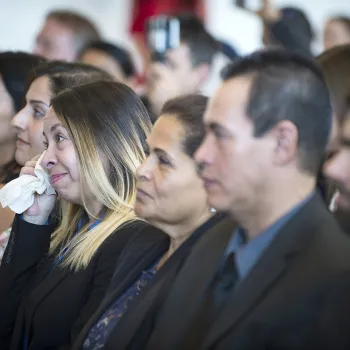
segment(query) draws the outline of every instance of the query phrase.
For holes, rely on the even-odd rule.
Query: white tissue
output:
[[[34,204],[35,193],[42,194],[45,192],[48,195],[52,195],[56,193],[50,182],[50,175],[44,170],[40,164],[45,153],[45,151],[40,157],[36,164],[34,171],[36,176],[28,175],[23,175],[5,185],[0,191],[0,201],[3,208],[8,207],[17,214],[21,214]]]

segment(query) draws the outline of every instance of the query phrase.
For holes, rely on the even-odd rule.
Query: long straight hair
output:
[[[145,142],[151,127],[151,122],[146,109],[136,94],[124,84],[108,81],[100,81],[71,88],[57,95],[51,102],[52,107],[58,117],[71,136],[77,152],[81,182],[81,192],[83,196],[83,206],[62,201],[61,206],[61,221],[59,226],[53,234],[51,239],[50,254],[55,254],[68,248],[68,252],[62,264],[76,270],[84,269],[89,263],[103,242],[120,227],[135,220],[136,216],[133,209],[136,190],[136,170],[145,158]],[[84,196],[84,190],[87,186],[103,208],[101,214],[95,219],[102,219],[101,223],[89,230],[89,223],[83,226],[76,235],[79,220],[87,213],[91,215]]]

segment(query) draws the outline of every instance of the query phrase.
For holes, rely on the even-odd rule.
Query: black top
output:
[[[22,350],[23,335],[27,340],[29,350],[54,349],[70,349],[74,339],[97,308],[102,300],[109,285],[118,260],[124,248],[128,244],[135,234],[142,232],[146,238],[149,234],[153,238],[153,233],[148,230],[150,226],[140,221],[135,221],[125,225],[110,236],[102,245],[87,267],[79,272],[73,272],[58,266],[50,273],[56,258],[47,256],[50,240],[50,236],[54,229],[55,225],[45,225],[41,226],[28,223],[16,216],[9,241],[0,270],[0,350]]]
[[[218,316],[213,318],[210,330],[202,337],[200,349],[223,350],[234,349],[241,350],[282,349],[286,350],[307,349],[320,349],[326,334],[333,332],[338,317],[349,310],[334,298],[334,292],[338,287],[338,282],[350,268],[350,241],[340,229],[319,195],[315,196],[281,228],[278,234],[263,253],[256,264],[228,299]],[[194,349],[179,346],[185,339],[187,328],[196,313],[207,306],[201,302],[206,295],[208,286],[212,280],[225,253],[232,234],[217,235],[213,234],[205,237],[191,254],[177,275],[165,301],[162,305],[151,335],[144,343],[143,349],[150,350]],[[338,338],[334,337],[328,343],[329,349],[340,349],[337,345]],[[328,305],[329,310],[337,310],[332,313],[324,313],[324,305]],[[321,315],[324,315],[322,330],[318,325]]]
[[[217,214],[197,229],[174,253],[166,262],[147,285],[139,296],[128,307],[123,316],[119,321],[115,329],[111,333],[104,348],[105,350],[114,349],[129,349],[129,346],[133,347],[135,342],[140,345],[140,349],[142,349],[143,339],[147,338],[158,309],[158,305],[171,285],[171,281],[197,242],[209,231],[220,224],[224,219],[224,215]],[[144,270],[150,267],[155,260],[160,258],[169,248],[169,240],[146,240],[142,232],[135,237],[125,250],[112,281],[111,286],[99,308],[84,328],[73,347],[74,350],[81,349],[83,343],[91,329],[106,311],[139,277]]]

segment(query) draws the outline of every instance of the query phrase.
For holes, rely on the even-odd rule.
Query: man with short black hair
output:
[[[278,50],[257,52],[234,63],[226,70],[225,80],[210,103],[204,118],[207,134],[195,157],[199,165],[210,205],[219,211],[226,212],[237,222],[237,229],[230,233],[206,235],[193,250],[183,265],[162,305],[146,349],[169,350],[215,349],[219,350],[238,349],[246,350],[279,349],[289,350],[310,349],[320,334],[314,327],[321,313],[323,304],[331,293],[336,277],[350,268],[350,242],[340,229],[315,188],[317,176],[328,141],[331,124],[331,105],[327,88],[319,68],[310,60],[297,54]]]
[[[99,40],[100,36],[96,27],[89,19],[77,13],[66,10],[56,10],[58,11],[53,11],[48,14],[44,25],[37,36],[34,51],[33,52],[50,60],[63,60],[71,62],[77,60],[79,53],[84,47],[92,42]]]
[[[180,22],[180,46],[169,50],[166,55],[166,63],[152,62],[147,73],[147,79],[146,94],[150,109],[157,116],[165,102],[170,99],[181,95],[199,92],[209,78],[210,72],[214,57],[218,50],[218,44],[206,30],[203,24],[199,19],[192,15],[180,15],[178,18]]]

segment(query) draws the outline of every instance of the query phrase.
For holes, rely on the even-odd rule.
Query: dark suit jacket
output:
[[[245,279],[239,284],[226,303],[220,315],[214,320],[201,346],[184,346],[183,338],[190,321],[198,308],[203,307],[201,301],[223,255],[231,235],[207,235],[194,250],[178,274],[171,290],[163,304],[147,346],[141,349],[154,350],[193,349],[278,350],[315,349],[311,345],[326,329],[318,330],[316,326],[324,305],[329,304],[329,296],[333,295],[334,286],[340,275],[350,269],[350,242],[338,226],[319,196],[315,195],[281,230]],[[333,316],[342,312],[342,306],[335,303],[331,306],[338,308]],[[333,322],[326,322],[331,328]]]
[[[105,346],[104,350],[114,349],[139,348],[143,348],[144,339],[147,339],[152,328],[152,323],[156,313],[158,305],[162,296],[167,290],[171,286],[171,282],[193,247],[198,240],[209,231],[216,229],[224,222],[227,224],[227,220],[223,220],[223,215],[216,215],[206,223],[196,230],[176,251],[167,261],[162,267],[138,298],[134,300],[119,322],[117,326],[112,332]],[[100,307],[84,328],[78,337],[73,349],[76,350],[81,349],[82,344],[91,328],[100,318],[113,302],[119,298],[137,279],[143,270],[147,269],[155,260],[163,255],[167,251],[169,242],[156,242],[146,241],[141,232],[137,238],[133,240],[125,251],[114,277],[109,290],[105,298]]]
[[[28,350],[53,349],[63,349],[70,348],[75,337],[100,304],[109,285],[119,257],[122,251],[134,234],[141,230],[146,237],[154,235],[154,230],[149,230],[150,226],[140,221],[130,223],[118,230],[105,241],[86,269],[76,272],[57,267],[49,274],[55,258],[45,257],[48,251],[51,233],[54,227],[50,225],[39,226],[30,224],[17,217],[14,222],[13,229],[0,271],[0,350],[17,350],[22,349],[23,334],[28,340]]]

